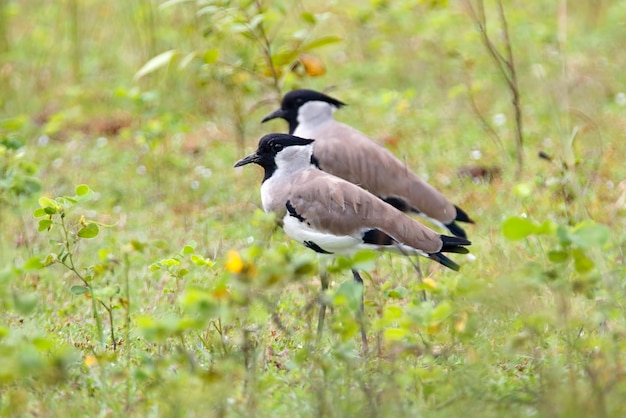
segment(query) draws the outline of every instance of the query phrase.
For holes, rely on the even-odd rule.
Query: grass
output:
[[[618,2],[504,4],[515,58],[524,122],[524,170],[515,179],[515,129],[508,91],[464,5],[441,2],[300,2],[220,2],[220,8],[201,14],[192,1],[161,8],[157,2],[11,2],[3,3],[1,21],[0,175],[0,415],[5,416],[460,416],[620,416],[624,414],[624,276],[625,120],[622,78],[624,57],[615,39],[623,39],[626,8]],[[428,280],[420,284],[409,261],[397,256],[362,254],[338,264],[326,300],[332,307],[322,342],[315,344],[319,284],[316,255],[292,243],[259,208],[259,170],[231,168],[265,133],[287,128],[280,122],[258,123],[275,105],[276,75],[284,92],[299,86],[324,89],[350,105],[335,115],[378,139],[473,216],[478,223],[468,228],[475,260],[457,256],[463,268],[456,274],[426,261],[420,262]],[[371,353],[361,354],[356,311],[359,296],[347,267],[355,263],[363,268]],[[304,52],[325,63],[325,75],[313,78],[291,64]],[[467,165],[498,168],[500,175],[488,182],[457,175]],[[172,59],[135,81],[133,77],[151,57],[173,49]],[[496,5],[487,2],[488,30],[499,48]],[[272,42],[269,53],[253,18],[264,9],[263,30]],[[307,45],[330,35],[319,47],[305,50]],[[268,58],[277,66],[268,73]],[[536,156],[542,150],[552,161]]]

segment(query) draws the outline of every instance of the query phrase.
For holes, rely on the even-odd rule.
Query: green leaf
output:
[[[362,294],[363,294],[363,286],[353,280],[349,280],[340,284],[337,289],[335,293],[334,303],[341,305],[343,301],[347,302],[347,305],[351,307],[352,309],[356,309],[360,307]]]
[[[397,299],[401,299],[405,297],[408,293],[407,289],[403,287],[396,287],[395,289],[389,290],[386,295],[390,298]]]
[[[385,340],[390,341],[399,341],[404,339],[408,334],[408,330],[400,328],[388,328],[384,330],[383,335]]]
[[[43,219],[39,221],[38,232],[42,232],[47,230],[51,227],[53,222],[52,221],[51,219]]]
[[[38,270],[44,267],[43,263],[39,257],[33,257],[26,261],[26,262],[23,267],[26,270]]]
[[[556,232],[557,226],[554,222],[550,220],[547,220],[542,223],[536,228],[535,234],[542,235],[554,235]]]
[[[85,184],[81,184],[75,188],[75,192],[77,196],[82,196],[87,194],[90,190],[89,186]]]
[[[168,258],[170,259],[164,259],[159,262],[160,264],[168,267],[172,267],[178,265],[180,265],[180,261],[178,259],[172,258]]]
[[[94,194],[95,194],[93,190],[90,189],[88,185],[84,184],[80,184],[82,185],[77,186],[75,190],[76,196],[72,199],[76,202],[73,203],[87,201],[93,198]]]
[[[568,261],[569,260],[569,256],[568,252],[559,250],[555,250],[553,251],[549,251],[548,253],[548,257],[551,262],[556,263],[563,263]]]
[[[573,251],[574,262],[574,266],[577,272],[582,273],[587,273],[594,269],[595,265],[593,261],[587,257],[586,253],[582,249],[578,248]]]
[[[99,228],[97,224],[93,223],[88,223],[85,227],[82,228],[78,231],[77,235],[82,238],[93,238],[97,236],[99,232]]]
[[[512,217],[505,220],[502,226],[502,230],[503,234],[506,238],[510,240],[515,241],[521,240],[532,234],[536,233],[537,229],[537,225],[533,222],[525,218],[520,217]]]
[[[298,56],[297,51],[283,51],[285,52],[280,52],[272,55],[272,61],[275,66],[278,67],[289,64],[296,60]]]
[[[194,254],[192,255],[191,255],[190,259],[194,264],[198,266],[202,266],[207,264],[207,260],[206,260],[202,257]]]
[[[565,226],[561,225],[560,224],[557,228],[556,233],[557,236],[563,245],[567,245],[571,244],[571,240],[569,231],[568,230]]]
[[[52,208],[55,210],[52,213],[56,213],[56,209],[59,205],[54,200],[44,196],[39,198],[38,202],[41,207],[45,209],[48,208]],[[45,211],[47,212],[45,213],[50,213],[50,212]]]
[[[569,237],[572,242],[582,248],[601,247],[606,244],[610,236],[610,229],[608,226],[600,224],[593,224],[589,225],[585,225],[576,229],[572,232],[570,232]]]
[[[47,214],[43,208],[38,208],[33,212],[33,216],[36,218],[39,218],[47,215]]]
[[[210,49],[205,51],[202,58],[204,63],[207,64],[211,64],[216,63],[218,59],[220,54],[218,49]]]
[[[370,271],[375,268],[375,261],[378,255],[375,251],[371,250],[361,250],[354,255],[352,259],[352,268],[357,270]]]
[[[383,317],[388,321],[392,321],[399,320],[404,314],[404,312],[401,307],[397,306],[390,305],[385,307],[383,313]]]
[[[70,288],[70,292],[75,295],[82,295],[88,293],[89,291],[88,287],[80,285],[75,285]]]
[[[316,23],[316,19],[315,15],[309,12],[303,12],[300,17],[305,22],[309,24],[314,24]]]
[[[48,266],[56,262],[57,261],[57,257],[53,254],[49,254],[45,259],[43,263],[43,265],[47,267]]]
[[[301,51],[309,51],[315,49],[332,44],[337,43],[342,41],[342,38],[335,36],[324,36],[326,37],[321,37],[314,40],[302,46]]]
[[[139,71],[135,74],[134,79],[137,80],[165,66],[170,65],[179,52],[176,50],[170,50],[162,53],[154,57],[144,64]]]
[[[142,252],[145,248],[145,244],[137,240],[131,240],[130,243],[132,247],[135,251]]]

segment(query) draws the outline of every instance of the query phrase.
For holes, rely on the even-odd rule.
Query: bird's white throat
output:
[[[312,128],[316,127],[333,119],[333,113],[337,108],[329,103],[322,101],[311,101],[304,104],[299,108],[297,120],[298,120],[298,127],[294,133],[297,136],[302,136],[295,133],[297,132],[305,132]]]
[[[275,155],[276,170],[273,176],[278,177],[288,175],[297,171],[311,167],[311,158],[313,151],[313,144],[301,146],[290,146],[285,148]]]
[[[275,199],[279,196],[290,186],[292,177],[298,172],[312,167],[311,158],[313,150],[313,144],[301,146],[290,146],[285,148],[276,154],[275,159],[276,168],[271,177],[264,181],[261,187],[261,198],[263,207],[266,212],[284,210],[284,202]]]

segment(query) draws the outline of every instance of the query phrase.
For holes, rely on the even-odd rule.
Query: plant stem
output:
[[[111,331],[111,339],[114,352],[115,351],[116,351],[117,346],[117,342],[115,336],[114,326],[113,315],[113,310],[111,306],[104,303],[102,300],[98,299],[98,302],[104,307],[108,314],[110,327]],[[108,302],[111,303],[111,300]]]
[[[65,223],[65,213],[60,213],[61,228],[63,233],[65,250],[67,251],[67,260],[69,260],[69,264],[64,261],[65,260],[59,262],[75,274],[84,284],[88,289],[88,290],[92,304],[93,316],[96,323],[99,340],[101,345],[104,345],[104,337],[102,323],[98,313],[97,306],[93,293],[93,288],[90,283],[79,273],[74,264],[73,255],[74,248],[70,240],[68,229]]]
[[[125,352],[126,368],[130,370],[131,368],[131,355],[130,332],[131,321],[130,314],[130,282],[129,278],[130,274],[130,262],[128,253],[124,253],[124,271],[123,275],[124,279],[125,295],[125,303],[121,303],[125,310],[124,333],[124,341],[123,341]],[[130,410],[131,396],[131,388],[132,380],[127,378],[125,393],[126,397],[125,402],[126,402],[125,409],[126,411]]]

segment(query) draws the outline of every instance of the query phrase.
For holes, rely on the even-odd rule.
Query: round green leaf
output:
[[[38,231],[41,232],[48,230],[52,225],[52,220],[48,219],[43,219],[39,221]]]
[[[503,235],[508,239],[514,241],[521,240],[532,234],[533,234],[537,231],[537,227],[535,223],[525,218],[520,217],[512,217],[504,221],[502,228]]]
[[[47,214],[43,208],[38,208],[33,212],[33,216],[36,218],[42,217],[47,215]]]
[[[206,64],[212,64],[216,62],[218,60],[219,56],[219,50],[217,49],[209,49],[204,52],[203,57],[203,62]]]
[[[90,192],[89,186],[85,184],[81,184],[75,188],[75,192],[77,196],[81,196],[85,195]]]
[[[582,273],[586,273],[594,269],[595,265],[593,261],[587,257],[583,249],[576,249],[578,250],[573,252],[574,260],[574,266],[577,272]]]
[[[54,200],[44,196],[39,198],[38,202],[41,207],[45,209],[50,208],[54,209],[54,213],[56,212],[57,204]],[[46,213],[50,213],[48,212],[46,211]]]
[[[93,223],[89,223],[78,231],[78,236],[82,238],[93,238],[97,236],[99,232],[99,228],[97,224]]]

